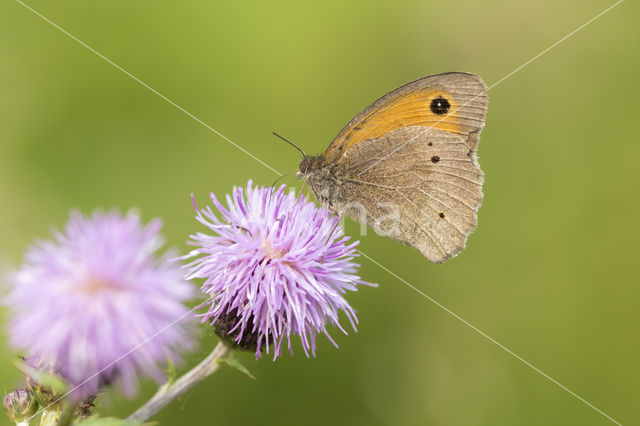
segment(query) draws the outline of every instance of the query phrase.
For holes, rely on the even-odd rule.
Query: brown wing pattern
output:
[[[477,211],[482,202],[483,173],[480,169],[474,154],[470,155],[467,141],[458,134],[421,126],[411,126],[393,130],[379,138],[366,140],[348,149],[340,160],[342,173],[337,177],[340,181],[331,197],[334,208],[358,221],[365,222],[380,233],[417,248],[432,262],[439,263],[459,253],[464,247],[467,237],[477,226]],[[384,153],[397,148],[394,154],[385,158]],[[368,169],[372,162],[377,162],[376,167]]]
[[[367,139],[378,138],[395,129],[410,126],[418,126],[431,127],[461,136],[467,141],[471,150],[475,151],[478,133],[483,127],[487,109],[486,85],[480,77],[466,73],[452,72],[427,77],[411,82],[389,93],[376,101],[360,113],[344,127],[325,152],[324,157],[326,163],[337,161],[348,149]],[[438,114],[430,107],[434,99],[444,99],[449,104],[445,111]]]

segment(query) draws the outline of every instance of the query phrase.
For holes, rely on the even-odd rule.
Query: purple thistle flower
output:
[[[29,362],[41,368],[57,372],[73,386],[81,386],[71,395],[77,399],[95,393],[105,384],[117,382],[127,395],[133,395],[137,389],[137,377],[140,372],[149,375],[159,381],[163,380],[162,366],[168,358],[176,359],[174,348],[190,345],[187,321],[188,311],[182,302],[193,296],[193,289],[184,279],[178,266],[167,261],[166,257],[156,258],[156,252],[164,244],[159,234],[161,223],[157,218],[143,227],[136,212],[123,216],[116,212],[95,212],[88,218],[77,212],[72,212],[64,232],[55,231],[52,240],[40,241],[27,251],[24,263],[15,274],[6,302],[11,312],[9,332],[11,344],[27,351]]]
[[[212,192],[211,200],[223,218],[219,219],[210,207],[197,211],[196,219],[217,234],[213,236],[202,233],[192,234],[190,244],[199,247],[183,258],[198,258],[186,266],[189,270],[187,279],[206,278],[201,290],[212,297],[201,306],[209,308],[202,316],[202,322],[208,321],[243,349],[255,349],[258,358],[264,348],[268,354],[271,346],[275,360],[279,355],[284,338],[291,352],[291,335],[299,335],[305,354],[315,354],[315,335],[323,332],[336,347],[326,329],[327,324],[335,325],[346,334],[339,322],[339,311],[343,311],[355,330],[357,320],[355,312],[343,296],[347,290],[356,291],[356,284],[368,284],[355,275],[359,265],[353,262],[357,242],[348,245],[341,226],[336,226],[339,219],[326,210],[291,193],[285,194],[283,186],[278,189],[253,186],[250,180],[246,189],[235,187],[232,196],[227,195],[228,208],[223,207]]]

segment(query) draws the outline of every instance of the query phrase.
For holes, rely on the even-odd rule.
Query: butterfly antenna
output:
[[[294,143],[288,140],[274,131],[273,130],[273,135],[274,135],[279,138],[286,142],[290,145],[294,147],[296,149],[306,158],[307,156],[305,152],[298,146]]]

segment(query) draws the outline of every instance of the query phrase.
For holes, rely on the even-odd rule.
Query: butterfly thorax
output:
[[[326,163],[323,155],[309,157],[305,157],[300,164],[300,170],[297,175],[300,178],[308,182],[314,194],[319,201],[331,208],[333,195],[337,186],[341,184],[340,178],[337,174],[336,168]]]

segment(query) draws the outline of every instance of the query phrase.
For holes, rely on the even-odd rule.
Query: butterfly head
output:
[[[313,156],[305,156],[299,164],[298,177],[302,178],[309,175],[318,174],[319,171],[324,168],[325,164],[324,163],[323,155]]]

